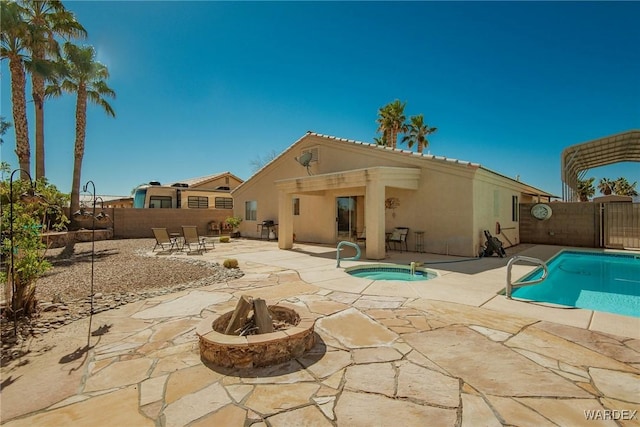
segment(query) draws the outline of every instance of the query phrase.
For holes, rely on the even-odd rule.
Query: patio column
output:
[[[292,194],[282,190],[279,191],[278,216],[278,245],[279,249],[291,249],[293,245],[293,201]]]
[[[384,259],[386,254],[385,249],[385,185],[380,179],[374,179],[366,182],[365,205],[366,248],[366,257],[369,259]]]

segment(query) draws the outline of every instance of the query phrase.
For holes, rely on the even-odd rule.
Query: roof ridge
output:
[[[323,138],[369,146],[373,148],[382,149],[394,152],[408,154],[419,157],[459,164],[477,167],[483,167],[480,163],[456,159],[444,156],[439,156],[428,153],[419,153],[411,150],[400,148],[394,148],[382,145],[350,139],[337,137],[335,136],[322,134],[310,131],[308,131],[306,135],[311,135]]]

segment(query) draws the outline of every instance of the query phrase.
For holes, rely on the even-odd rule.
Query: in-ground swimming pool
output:
[[[514,289],[511,296],[523,299],[537,301],[640,317],[640,254],[575,251],[563,251],[547,263],[549,276],[541,283]],[[517,282],[539,279],[542,275],[542,269],[538,268]]]
[[[410,281],[420,281],[429,280],[437,277],[437,273],[433,271],[419,267],[415,267],[415,273],[412,275],[410,266],[392,265],[373,265],[371,266],[358,266],[346,268],[345,271],[349,274],[355,277],[364,278],[372,280],[387,280]]]

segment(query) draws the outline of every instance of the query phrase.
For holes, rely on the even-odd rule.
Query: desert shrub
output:
[[[228,224],[232,227],[234,231],[238,228],[240,224],[243,220],[240,216],[235,216],[231,217],[227,217],[225,221]]]
[[[220,238],[220,243],[229,243],[230,241],[230,237],[228,236],[223,236],[221,237]]]
[[[237,259],[225,259],[223,263],[223,266],[226,268],[238,268],[238,263]]]

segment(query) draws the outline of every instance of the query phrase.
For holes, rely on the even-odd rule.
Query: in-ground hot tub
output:
[[[199,340],[201,358],[215,365],[230,368],[247,368],[267,366],[284,362],[302,355],[314,346],[316,338],[314,331],[315,318],[308,312],[298,307],[282,305],[267,306],[274,323],[283,323],[287,325],[285,329],[263,334],[241,336],[224,334],[224,332],[232,317],[233,310],[221,315],[214,315],[203,320],[196,330]]]
[[[363,278],[371,280],[385,280],[408,281],[421,281],[430,280],[438,277],[438,273],[432,270],[422,267],[411,266],[392,264],[372,264],[368,265],[364,265],[349,267],[343,271],[355,277]]]

